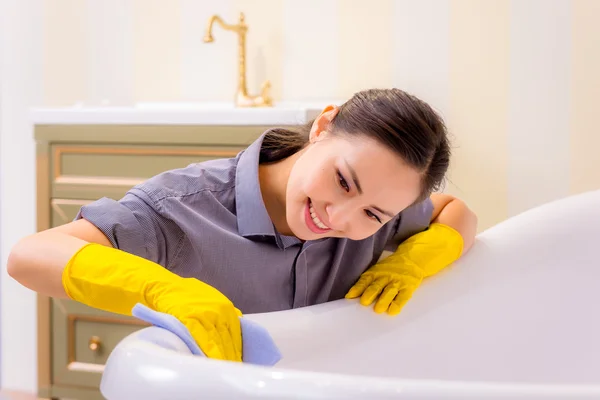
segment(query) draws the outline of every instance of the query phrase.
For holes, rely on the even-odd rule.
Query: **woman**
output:
[[[104,198],[82,208],[74,222],[26,237],[13,248],[8,261],[8,273],[26,287],[49,296],[72,299],[96,308],[129,316],[136,302],[179,318],[208,357],[240,361],[242,352],[239,318],[243,313],[266,312],[300,307],[343,298],[358,298],[363,305],[373,305],[376,312],[398,313],[422,280],[452,263],[471,247],[476,232],[476,218],[463,202],[448,195],[432,194],[441,184],[449,164],[450,150],[443,122],[428,105],[399,89],[360,91],[341,107],[329,106],[306,128],[295,133],[284,129],[270,129],[235,158],[213,160],[162,173],[132,189],[119,201]],[[378,263],[385,249],[395,253]]]

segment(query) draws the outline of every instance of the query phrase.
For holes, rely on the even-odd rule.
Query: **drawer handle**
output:
[[[92,336],[89,341],[89,349],[94,352],[96,352],[100,349],[101,343],[100,338],[97,336]]]

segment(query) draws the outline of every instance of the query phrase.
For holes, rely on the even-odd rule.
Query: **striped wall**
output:
[[[579,192],[600,187],[600,134],[598,134],[598,119],[600,99],[600,31],[600,2],[595,0],[578,0],[572,4],[571,13],[571,69],[570,73],[571,81],[568,94],[570,99],[569,112],[569,150],[570,164],[568,181],[570,192]]]
[[[44,101],[46,106],[66,106],[74,103],[126,105],[142,101],[231,101],[236,85],[237,44],[235,34],[216,28],[214,44],[201,42],[208,17],[215,12],[231,23],[242,10],[249,26],[247,54],[249,89],[255,93],[266,78],[272,81],[275,100],[314,100],[343,99],[364,88],[397,86],[419,95],[443,113],[452,134],[455,151],[447,191],[465,199],[480,215],[481,230],[535,205],[566,195],[600,187],[600,158],[595,156],[600,143],[594,120],[600,89],[600,1],[592,0],[267,0],[177,0],[165,1],[157,0],[53,0],[45,3]]]
[[[508,63],[510,58],[508,37],[509,27],[509,1],[456,0],[451,2],[449,13],[449,62],[447,78],[449,90],[449,103],[446,115],[449,128],[453,135],[455,147],[450,175],[451,186],[448,191],[467,201],[478,215],[480,229],[484,229],[506,218],[511,195],[508,191],[508,132],[509,76]]]

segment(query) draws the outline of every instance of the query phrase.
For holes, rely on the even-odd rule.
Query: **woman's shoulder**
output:
[[[222,192],[235,188],[235,175],[237,162],[236,158],[221,158],[190,164],[184,167],[165,171],[135,186],[132,191],[142,191],[154,201],[160,201],[169,198],[179,198],[208,193]]]

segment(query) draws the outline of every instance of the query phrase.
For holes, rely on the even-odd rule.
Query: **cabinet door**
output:
[[[105,364],[108,357],[117,344],[128,335],[148,325],[146,323],[132,317],[122,316],[100,311],[70,300],[51,299],[52,327],[52,364],[53,384],[63,387],[98,389]]]

